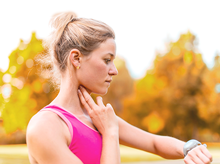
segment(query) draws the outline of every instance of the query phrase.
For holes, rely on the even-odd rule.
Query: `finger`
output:
[[[201,164],[204,163],[200,160],[195,152],[195,147],[194,150],[190,150],[187,155],[189,159],[193,161],[193,162],[197,164]]]
[[[112,108],[111,104],[109,103],[107,103],[106,106],[110,106],[108,107]]]
[[[199,146],[201,147],[201,150],[204,155],[212,162],[213,158],[212,160],[212,156],[208,150],[204,145]]]
[[[112,105],[108,103],[106,106],[107,107],[111,108],[114,112]]]
[[[96,98],[98,106],[103,107],[105,107],[102,100],[102,97],[99,96]]]
[[[90,107],[85,100],[80,90],[78,88],[78,94],[81,102],[83,106],[84,106],[88,113],[90,113],[92,109]]]
[[[198,154],[197,155],[200,160],[204,162],[202,163],[209,164],[211,162],[209,158],[208,158],[200,151],[196,153]]]
[[[84,87],[80,86],[80,90],[85,100],[90,107],[91,109],[95,109],[97,105],[95,103],[89,94]]]
[[[184,159],[184,163],[187,164],[195,164],[191,159],[186,156]]]
[[[203,164],[203,163],[197,156],[192,159],[191,160],[193,163],[198,164]]]

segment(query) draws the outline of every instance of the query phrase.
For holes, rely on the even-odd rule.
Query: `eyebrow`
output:
[[[111,53],[107,53],[113,57],[115,57],[115,55]]]

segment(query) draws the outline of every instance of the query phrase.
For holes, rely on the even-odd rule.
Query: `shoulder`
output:
[[[27,137],[27,143],[33,145],[31,144],[35,145],[36,143],[41,144],[39,143],[45,144],[43,143],[48,143],[48,138],[51,142],[51,138],[54,138],[52,139],[57,141],[61,140],[65,140],[65,136],[63,132],[63,125],[62,121],[57,114],[54,113],[49,111],[42,111],[44,112],[40,112],[33,116],[28,125],[26,137]]]
[[[33,116],[29,123],[27,130],[27,134],[26,138],[28,150],[29,158],[33,159],[39,163],[45,164],[49,164],[68,163],[68,161],[72,161],[71,163],[77,162],[78,160],[78,163],[82,164],[78,158],[69,150],[67,140],[65,134],[65,133],[68,129],[65,124],[60,117],[56,114],[52,112],[48,111],[42,111],[44,112],[40,112]]]
[[[43,130],[50,131],[54,129],[55,126],[58,131],[59,130],[58,126],[59,127],[61,123],[60,119],[58,115],[52,112],[48,111],[42,111],[44,112],[39,112],[32,117],[28,125],[27,132],[29,134],[40,132],[45,131]]]

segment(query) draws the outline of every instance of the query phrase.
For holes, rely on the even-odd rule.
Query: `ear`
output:
[[[73,49],[70,51],[69,60],[70,60],[72,65],[76,68],[79,68],[81,63],[81,59],[82,55],[78,49]]]

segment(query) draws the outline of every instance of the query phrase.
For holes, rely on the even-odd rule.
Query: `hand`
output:
[[[184,162],[187,164],[210,164],[212,161],[212,156],[205,146],[204,145],[200,145],[196,147],[189,151],[185,158],[184,157]]]
[[[98,130],[103,136],[108,135],[116,135],[118,136],[119,131],[118,124],[118,120],[111,105],[109,104],[106,105],[106,106],[103,104],[102,97],[98,96],[97,99],[97,104],[94,102],[92,98],[86,90],[86,89],[81,86],[80,87],[79,91],[78,89],[78,94],[81,102],[83,106],[84,106],[93,122],[93,123]]]

